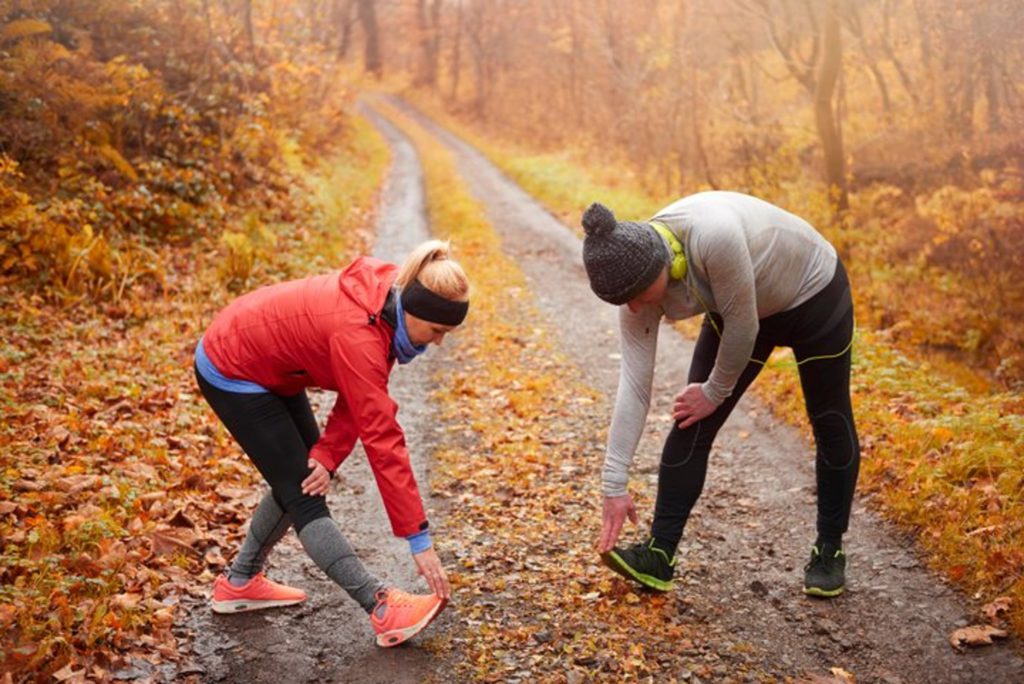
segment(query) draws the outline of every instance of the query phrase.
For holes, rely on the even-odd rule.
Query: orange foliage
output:
[[[185,0],[101,0],[85,3],[36,0],[0,10],[0,309],[0,412],[0,672],[17,681],[107,680],[133,656],[155,664],[179,657],[171,625],[182,594],[197,593],[225,563],[221,553],[248,511],[252,472],[241,467],[226,434],[215,430],[195,392],[189,357],[203,326],[230,294],[226,291],[337,264],[365,246],[365,223],[387,153],[351,115],[352,92],[332,58],[265,27],[266,40],[250,53],[221,4]]]
[[[29,280],[44,297],[74,302],[82,293],[96,299],[119,301],[136,284],[147,294],[165,285],[162,265],[155,249],[166,243],[187,243],[255,213],[263,223],[289,219],[294,213],[285,199],[288,187],[287,158],[294,145],[310,152],[331,150],[349,133],[347,112],[354,96],[332,62],[317,49],[270,38],[246,61],[238,59],[241,38],[230,30],[233,18],[216,12],[205,18],[200,3],[96,2],[70,6],[52,0],[33,3],[33,16],[16,16],[3,24],[0,81],[5,100],[0,111],[0,148],[6,152],[0,163],[0,273],[8,279]]]

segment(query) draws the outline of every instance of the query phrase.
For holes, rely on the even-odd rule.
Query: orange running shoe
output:
[[[215,579],[212,601],[212,611],[219,613],[235,613],[296,604],[306,600],[306,594],[303,590],[276,583],[265,578],[262,572],[252,578],[244,585],[240,587],[233,586],[224,574]]]
[[[438,598],[435,594],[423,595],[411,594],[393,587],[378,592],[376,598],[378,602],[370,616],[372,626],[377,634],[376,641],[377,645],[383,647],[391,647],[406,641],[420,632],[439,614],[446,604],[445,600]]]

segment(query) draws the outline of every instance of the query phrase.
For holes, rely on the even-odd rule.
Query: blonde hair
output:
[[[406,259],[400,269],[396,282],[399,288],[404,288],[417,278],[422,285],[436,294],[452,301],[468,301],[470,288],[467,275],[460,265],[449,257],[451,249],[449,242],[437,240],[429,240],[416,247]]]

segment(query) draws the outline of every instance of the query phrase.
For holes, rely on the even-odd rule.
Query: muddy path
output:
[[[235,682],[279,684],[298,682],[343,682],[356,684],[376,682],[419,683],[430,677],[435,681],[444,681],[430,649],[423,647],[423,640],[446,632],[446,616],[442,614],[427,633],[407,644],[389,650],[376,647],[367,614],[324,575],[304,553],[295,534],[289,533],[272,553],[266,570],[271,578],[306,589],[309,599],[298,607],[234,615],[215,615],[204,600],[190,600],[184,626],[193,636],[190,657],[192,664],[186,671],[203,682]],[[394,538],[363,450],[359,446],[341,467],[328,502],[335,520],[371,572],[388,582],[426,593],[426,584],[418,576],[405,540]],[[425,217],[422,172],[414,149],[390,123],[371,112],[365,112],[390,142],[394,161],[380,202],[374,255],[399,264],[410,249],[430,235]],[[418,483],[433,526],[439,526],[439,516],[430,497],[428,456],[432,451],[436,422],[428,397],[432,375],[444,364],[444,348],[434,348],[410,365],[396,367],[390,379],[390,391],[400,406],[399,419],[404,428]],[[332,404],[334,393],[312,392],[310,397],[322,425]],[[238,543],[226,545],[225,554],[230,560]]]
[[[691,597],[693,622],[715,626],[714,633],[726,635],[716,646],[727,674],[730,660],[782,679],[827,672],[837,666],[855,674],[857,683],[1024,683],[1024,667],[1016,640],[958,654],[946,639],[955,628],[974,623],[978,607],[925,568],[911,541],[856,501],[846,545],[849,556],[847,594],[834,601],[811,600],[801,594],[802,570],[815,535],[814,451],[797,430],[773,421],[766,408],[748,394],[724,427],[712,454],[707,484],[680,548],[676,591]],[[618,378],[616,313],[591,294],[580,259],[581,241],[468,144],[434,124],[399,99],[390,102],[418,120],[455,153],[459,169],[477,200],[487,207],[489,220],[502,237],[504,252],[515,259],[527,277],[548,325],[557,331],[568,358],[576,359],[594,388],[613,398]],[[684,385],[692,343],[667,326],[660,334],[654,404],[632,473],[654,492],[660,446],[669,425],[669,400]],[[644,534],[652,512],[644,509],[639,530],[626,528],[625,538]],[[610,403],[594,408],[610,416]],[[785,367],[765,372],[795,372]]]

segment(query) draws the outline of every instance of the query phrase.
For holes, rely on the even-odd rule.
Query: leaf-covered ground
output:
[[[558,347],[557,327],[567,322],[541,314],[527,280],[486,218],[489,208],[471,198],[448,151],[393,107],[384,109],[414,138],[426,169],[431,221],[437,233],[452,240],[474,283],[472,318],[451,351],[452,363],[436,379],[447,428],[430,487],[445,503],[438,543],[458,594],[450,609],[420,644],[437,656],[439,681],[785,681],[806,669],[787,660],[789,649],[806,647],[820,654],[820,681],[851,681],[831,655],[868,647],[862,615],[849,624],[826,608],[791,615],[775,655],[771,643],[745,641],[730,634],[730,611],[753,618],[791,607],[755,578],[734,596],[707,596],[708,572],[688,558],[679,590],[663,596],[636,591],[597,564],[593,546],[599,518],[599,482],[609,398],[594,391],[593,374],[607,370],[582,366]],[[184,591],[200,598],[238,541],[253,499],[252,474],[193,391],[187,363],[196,334],[226,298],[208,261],[214,246],[201,244],[181,254],[179,294],[146,304],[121,330],[107,330],[84,315],[70,320],[38,302],[22,301],[8,321],[12,342],[4,351],[4,401],[15,418],[3,434],[5,488],[0,517],[5,542],[3,623],[15,640],[4,660],[19,670],[79,679],[131,674],[126,656],[149,659],[156,677],[173,678],[178,647],[171,629]],[[282,225],[280,251],[289,261],[263,273],[269,279],[324,267],[323,254],[363,250],[369,236],[351,230],[366,223],[365,207],[379,183],[384,154],[365,130],[334,177],[322,172],[321,220],[296,232]],[[738,507],[745,516],[756,515],[759,504],[716,488],[702,502],[714,516]],[[326,233],[354,236],[355,242],[324,248],[324,230],[346,215],[349,230]],[[698,514],[693,544],[717,544],[722,530],[703,524]],[[640,510],[650,509],[651,473],[641,470],[643,484],[636,492]],[[311,638],[329,645],[332,625],[306,623]],[[969,629],[955,634],[958,646],[987,636]],[[1005,605],[992,608],[991,622],[1005,619]],[[796,575],[788,567],[783,592]]]
[[[0,627],[4,635],[1,669],[21,678],[71,677],[104,680],[126,671],[129,655],[142,658],[172,674],[179,649],[171,629],[182,593],[202,594],[238,543],[242,523],[249,517],[254,472],[241,461],[226,432],[219,428],[195,388],[190,355],[210,317],[234,294],[224,288],[220,269],[224,256],[213,239],[202,237],[190,246],[170,248],[160,257],[169,272],[164,289],[128,296],[117,308],[99,309],[86,305],[68,309],[28,296],[15,286],[2,285],[4,337],[0,349],[0,403],[5,417],[0,430]],[[343,263],[365,248],[368,233],[364,231],[388,156],[382,142],[364,122],[355,129],[333,160],[305,167],[295,158],[290,177],[294,192],[277,200],[303,219],[270,226],[276,248],[257,262],[248,287]]]

